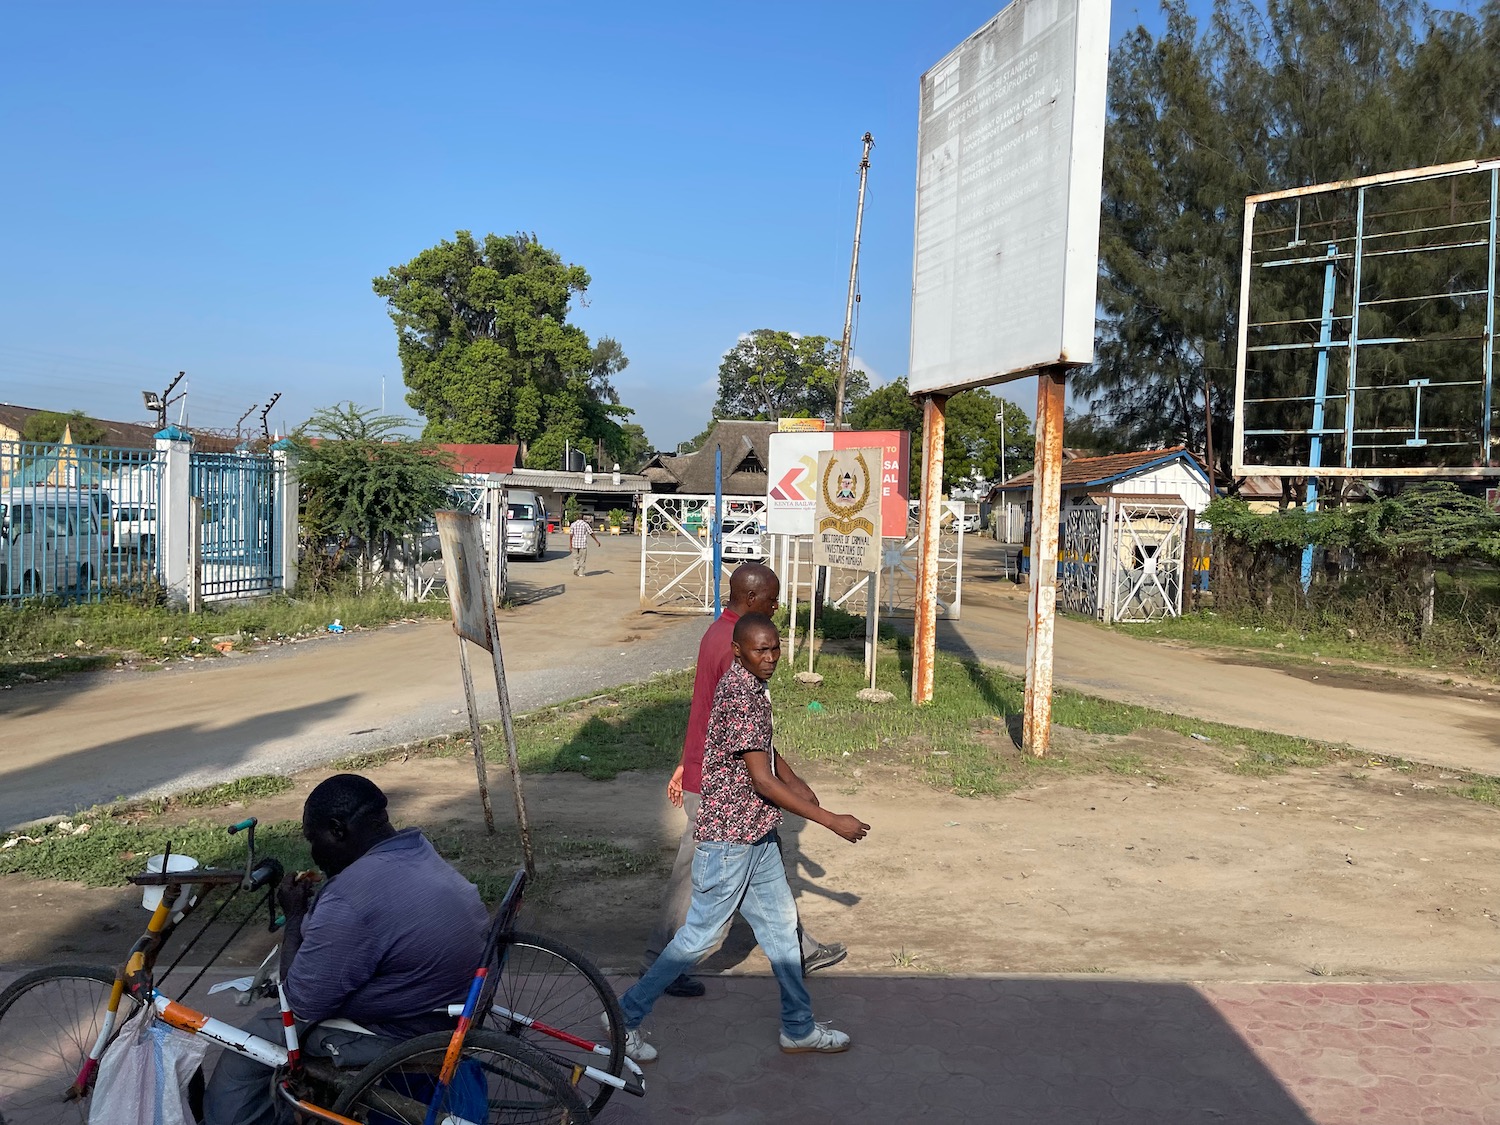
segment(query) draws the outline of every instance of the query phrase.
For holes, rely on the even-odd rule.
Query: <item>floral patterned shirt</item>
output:
[[[774,774],[776,754],[772,745],[772,711],[768,687],[736,661],[721,679],[714,694],[704,751],[701,802],[695,826],[695,840],[754,843],[780,825],[782,811],[756,793],[742,755],[754,751],[767,751]]]

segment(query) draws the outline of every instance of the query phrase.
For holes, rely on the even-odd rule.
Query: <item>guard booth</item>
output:
[[[1079,498],[1065,510],[1059,543],[1059,598],[1066,609],[1108,622],[1146,622],[1181,615],[1187,572],[1187,541],[1194,514],[1184,501],[1172,496],[1095,493]]]

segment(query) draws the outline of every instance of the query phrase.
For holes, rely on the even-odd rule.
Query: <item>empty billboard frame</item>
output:
[[[1236,475],[1475,478],[1499,475],[1500,416],[1494,399],[1497,207],[1500,203],[1500,160],[1434,166],[1250,196],[1245,200],[1232,469]]]

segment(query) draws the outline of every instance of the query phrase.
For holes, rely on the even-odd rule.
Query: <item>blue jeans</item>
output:
[[[780,987],[782,1030],[792,1038],[803,1038],[815,1030],[811,1002],[803,980],[796,911],[782,863],[777,835],[774,831],[753,844],[702,840],[695,847],[692,866],[693,895],[687,918],[648,971],[620,998],[627,1028],[637,1029],[669,983],[688,971],[715,948],[721,931],[738,911],[751,926],[760,947],[769,960]]]

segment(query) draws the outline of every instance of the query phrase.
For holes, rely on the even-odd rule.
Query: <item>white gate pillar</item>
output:
[[[296,461],[290,442],[284,439],[272,446],[272,454],[275,464],[275,497],[272,517],[275,527],[275,543],[280,556],[279,563],[280,589],[289,593],[295,588],[299,577],[299,518],[300,492]]]
[[[192,543],[190,458],[192,446],[191,435],[175,426],[169,426],[156,434],[156,446],[161,465],[157,511],[157,565],[169,602],[175,606],[186,606],[190,600]]]

